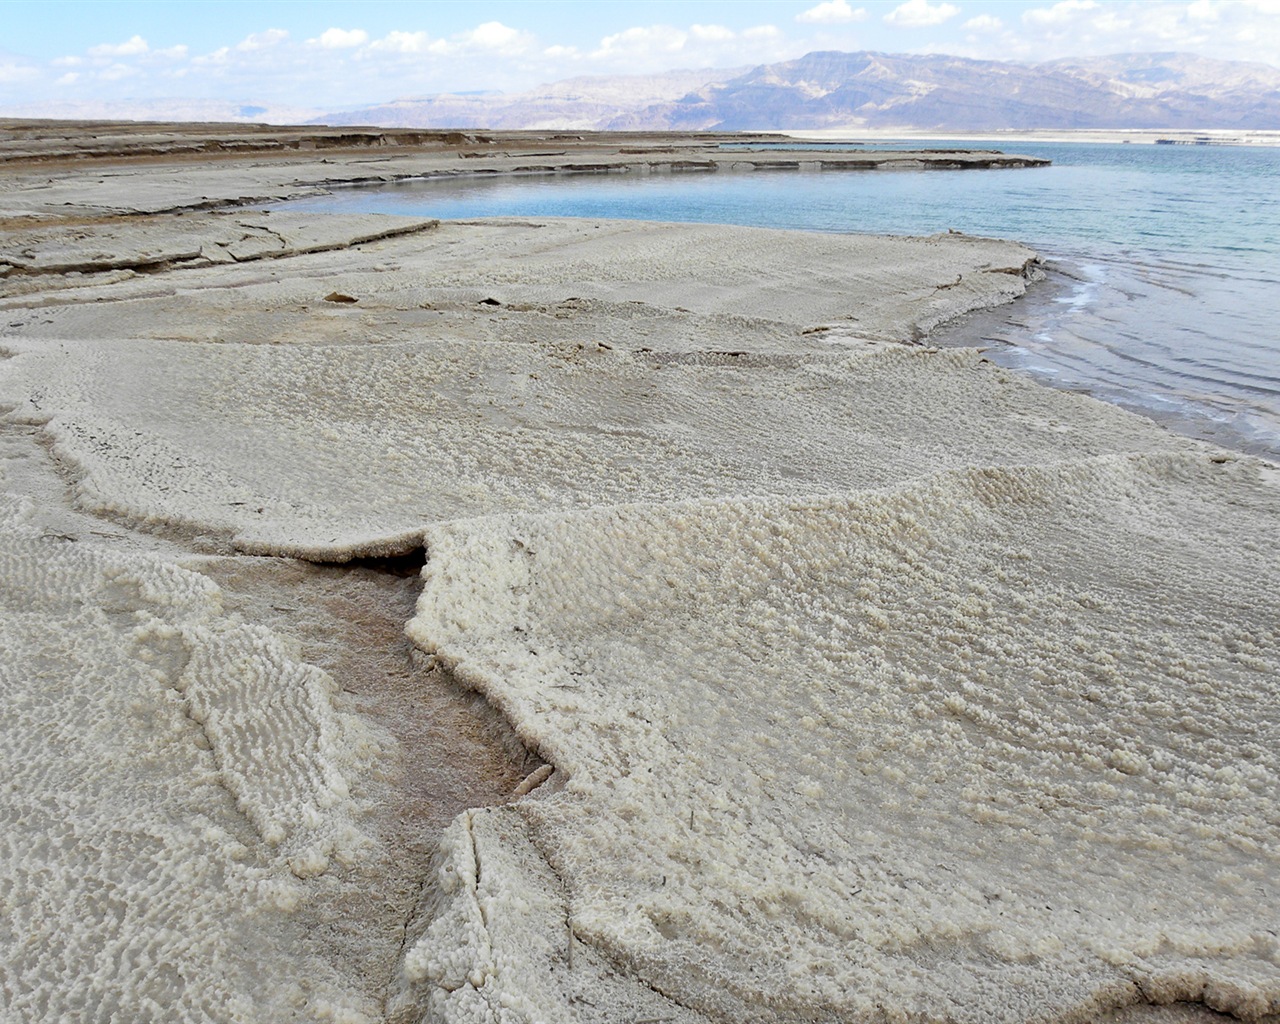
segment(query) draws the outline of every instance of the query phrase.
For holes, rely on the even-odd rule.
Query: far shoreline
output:
[[[1003,143],[1082,143],[1105,144],[1248,146],[1280,147],[1280,130],[1206,128],[1202,129],[1149,129],[1145,128],[1057,129],[936,130],[910,127],[896,128],[866,128],[851,126],[846,128],[797,129],[777,129],[778,134],[795,141],[856,143],[862,141],[878,144],[891,141],[943,141],[952,142],[995,141]]]

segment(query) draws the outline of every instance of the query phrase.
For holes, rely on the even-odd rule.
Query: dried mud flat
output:
[[[702,226],[546,219],[463,221],[249,212],[242,206],[354,182],[465,173],[714,172],[1019,165],[998,157],[722,151],[719,137],[0,124],[0,644],[0,1014],[5,1020],[774,1022],[1279,1020],[1280,567],[1276,468],[1180,437],[1116,408],[1032,384],[968,351],[924,348],[929,330],[969,311],[1015,300],[1037,274],[1035,254],[1019,244],[954,235],[901,240]]]

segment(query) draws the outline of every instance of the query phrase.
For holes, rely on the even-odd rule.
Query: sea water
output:
[[[776,172],[437,179],[349,189],[287,205],[331,212],[379,212],[457,218],[492,216],[562,216],[704,222],[828,231],[926,235],[949,230],[1016,239],[1032,245],[1046,257],[1052,282],[997,316],[978,317],[941,337],[949,343],[987,344],[1001,362],[1024,369],[1058,386],[1081,390],[1168,421],[1183,430],[1274,458],[1280,456],[1280,149],[1258,147],[1020,143],[966,142],[963,148],[994,148],[1052,159],[1046,168],[966,171]],[[914,140],[895,148],[961,148],[958,144]]]

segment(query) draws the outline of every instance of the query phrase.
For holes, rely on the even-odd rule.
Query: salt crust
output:
[[[328,316],[303,316],[304,327],[291,323],[300,309],[365,319],[351,340],[363,344],[383,332],[423,322],[422,308],[464,303],[467,316],[451,326],[460,337],[473,337],[483,322],[518,315],[523,307],[585,298],[629,307],[630,314],[603,338],[612,346],[647,345],[645,317],[655,311],[686,315],[754,318],[805,329],[823,327],[882,340],[909,341],[970,310],[1007,302],[1023,294],[1034,273],[1035,251],[1013,242],[949,234],[920,239],[818,233],[705,225],[545,218],[534,222],[456,222],[368,247],[292,256],[287,261],[255,262],[107,280],[89,262],[83,275],[9,279],[8,288],[53,290],[0,298],[0,309],[62,308],[71,333],[78,322],[88,338],[104,337],[104,312],[93,304],[112,301],[107,335],[143,336],[153,329],[163,336],[305,344],[323,341]],[[400,218],[333,218],[347,230],[332,232],[331,244],[377,232],[376,222],[391,222],[384,232],[421,227],[423,222]],[[690,348],[756,348],[749,334],[704,321]],[[207,228],[196,237],[204,253],[226,242],[226,231]],[[359,304],[341,311],[321,298],[335,289],[359,298]],[[578,325],[560,320],[541,329],[539,338],[562,338]],[[307,243],[295,219],[280,226],[292,246]],[[785,350],[793,353],[817,336],[789,338]],[[106,231],[101,247],[110,252],[117,236]],[[23,329],[50,337],[38,322]],[[151,226],[163,242],[163,225]],[[480,305],[488,298],[503,306]]]
[[[499,706],[557,770],[515,806],[464,813],[444,836],[439,884],[410,933],[392,1019],[466,1020],[1069,1019],[1137,999],[1198,999],[1251,1018],[1275,1007],[1275,753],[1276,603],[1275,502],[1241,470],[1188,455],[1078,460],[1110,452],[1198,449],[1117,410],[1025,383],[969,354],[895,350],[856,360],[819,354],[830,337],[905,339],[968,308],[1020,295],[1028,249],[977,239],[859,239],[690,226],[553,223],[456,225],[356,252],[292,256],[278,271],[228,265],[2,301],[48,312],[10,345],[0,390],[14,421],[40,424],[85,508],[262,552],[336,558],[416,547],[427,524],[432,563],[414,636]],[[360,853],[349,792],[364,736],[327,704],[325,680],[263,630],[224,618],[214,588],[181,569],[16,527],[1,542],[14,610],[2,640],[27,675],[0,675],[16,728],[12,844],[0,926],[24,1016],[219,1017],[280,1018],[378,1013],[348,993],[308,940],[305,896]],[[235,309],[245,340],[305,343],[305,350],[104,340],[104,329],[221,341],[221,309]],[[107,874],[148,891],[151,918],[84,912]],[[456,310],[459,334],[517,345],[436,341],[421,325],[439,298]],[[307,304],[335,288],[361,297],[312,338]],[[585,293],[609,344],[575,337],[591,320],[544,330]],[[656,353],[640,326],[659,313],[676,345]],[[382,325],[397,344],[361,347]],[[103,725],[70,727],[86,709]]]
[[[121,269],[200,266],[295,256],[304,253],[332,250],[431,228],[439,222],[432,220],[375,216],[346,216],[320,217],[292,214],[237,213],[229,214],[192,214],[179,218],[122,218],[100,225],[42,225],[5,233],[0,240],[0,260],[19,271],[14,280],[25,278],[34,290],[52,284],[40,278],[60,274],[86,275]],[[11,280],[0,281],[0,295],[14,294]],[[63,284],[74,286],[77,282],[72,278]]]
[[[42,424],[86,508],[139,523],[223,535],[242,551],[330,560],[415,549],[427,522],[499,512],[537,512],[648,500],[847,491],[961,466],[1048,461],[1109,452],[1188,446],[1134,416],[1074,395],[1050,391],[981,361],[977,352],[894,349],[851,357],[722,356],[664,362],[647,353],[424,341],[407,345],[295,347],[85,341],[13,343],[0,386],[0,400],[14,405],[13,420]]]
[[[519,846],[460,820],[448,835],[439,922],[405,956],[405,981],[449,1021],[590,1020],[557,972],[529,968],[550,958],[545,927],[558,900],[572,933],[681,1005],[717,1021],[1079,1020],[1127,1003],[1193,1000],[1252,1021],[1280,1011],[1279,921],[1272,889],[1280,871],[1280,726],[1274,713],[1280,669],[1280,557],[1270,540],[1280,503],[1250,465],[1220,465],[1199,454],[1091,458],[1057,466],[968,469],[847,497],[633,505],[556,515],[497,516],[430,527],[424,590],[409,635],[502,709],[526,741],[556,766],[552,781],[500,814],[542,852],[546,868],[515,867],[498,853]]]
[[[331,1018],[355,1022],[375,1017],[378,1008],[354,993],[308,943],[306,905],[331,865],[351,864],[370,843],[357,828],[350,785],[372,738],[356,718],[334,711],[329,677],[296,659],[285,643],[263,628],[224,617],[218,588],[205,577],[154,556],[118,553],[84,540],[77,543],[35,528],[30,504],[6,494],[0,500],[0,703],[0,1015],[6,1020],[250,1021]]]

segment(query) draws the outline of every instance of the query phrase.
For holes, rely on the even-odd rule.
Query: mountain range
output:
[[[749,68],[688,70],[657,75],[573,78],[516,94],[445,94],[323,114],[310,123],[421,127],[640,130],[879,128],[961,130],[1103,128],[1280,130],[1280,69],[1264,64],[1216,60],[1182,53],[1137,53],[1030,64],[979,60],[939,54],[898,54],[814,52],[799,59]]]

